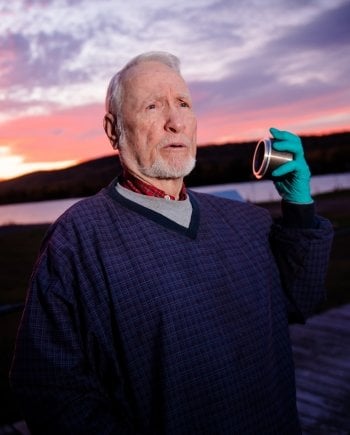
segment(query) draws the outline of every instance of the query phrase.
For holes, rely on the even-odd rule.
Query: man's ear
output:
[[[109,112],[107,112],[104,117],[103,122],[103,126],[107,136],[109,139],[113,148],[116,149],[118,148],[119,137],[118,137],[116,129],[116,122],[115,118],[113,114]]]

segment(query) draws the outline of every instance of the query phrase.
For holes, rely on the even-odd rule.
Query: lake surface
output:
[[[81,199],[79,197],[74,199],[67,199],[7,205],[0,206],[0,225],[21,224],[51,223],[68,208]],[[276,191],[272,181],[262,181],[256,181],[240,183],[195,187],[192,190],[214,194],[220,196],[230,197],[233,199],[239,199],[256,203],[270,201],[276,201],[281,199]],[[312,193],[316,194],[346,189],[350,189],[350,173],[342,173],[340,174],[331,174],[312,177],[311,184]]]

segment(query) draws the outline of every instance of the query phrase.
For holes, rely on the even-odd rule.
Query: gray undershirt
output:
[[[145,195],[134,192],[124,187],[117,183],[116,188],[117,192],[127,199],[156,212],[184,227],[188,228],[190,224],[192,213],[192,206],[188,194],[186,199],[180,201],[154,197]]]

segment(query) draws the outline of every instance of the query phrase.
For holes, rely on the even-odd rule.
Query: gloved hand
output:
[[[300,204],[309,204],[313,202],[310,189],[310,182],[311,174],[304,157],[304,153],[301,141],[299,137],[289,132],[279,130],[275,128],[271,128],[270,131],[274,139],[272,146],[276,151],[290,152],[294,156],[293,160],[286,163],[275,169],[272,173],[274,184],[281,197],[288,202]]]

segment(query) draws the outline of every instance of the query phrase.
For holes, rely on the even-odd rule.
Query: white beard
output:
[[[139,169],[142,174],[146,176],[151,178],[164,179],[175,179],[182,178],[186,176],[194,169],[196,162],[195,158],[191,156],[185,159],[175,156],[169,160],[165,160],[158,156],[151,166],[147,167],[140,167]]]
[[[148,166],[142,166],[135,155],[131,152],[127,142],[127,138],[124,130],[122,130],[119,145],[119,153],[121,161],[128,167],[130,167],[127,162],[134,161],[140,173],[150,178],[161,179],[177,179],[185,177],[194,169],[196,162],[196,158],[190,155],[186,157],[174,154],[165,159],[160,155],[158,154],[154,162]],[[158,144],[158,148],[161,149],[162,145],[168,143],[170,139],[164,139]],[[190,148],[190,144],[187,139],[182,137],[181,140],[186,143]]]

